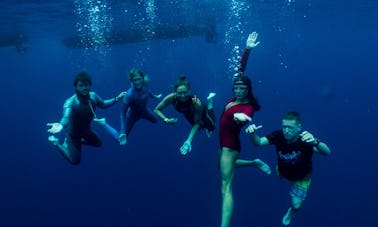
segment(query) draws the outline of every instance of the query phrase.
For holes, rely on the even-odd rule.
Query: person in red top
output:
[[[249,160],[245,160],[239,159],[241,148],[239,136],[241,128],[248,122],[251,121],[254,112],[259,110],[260,106],[252,91],[252,84],[250,79],[244,75],[244,71],[246,64],[246,59],[248,56],[250,49],[257,46],[260,42],[256,42],[258,33],[254,32],[248,36],[246,47],[247,51],[244,51],[240,64],[240,68],[233,81],[233,89],[234,97],[227,102],[222,113],[220,121],[219,140],[220,138],[220,152],[219,163],[221,176],[222,208],[222,227],[228,227],[230,222],[233,211],[234,203],[232,191],[232,186],[235,174],[235,169],[241,167],[255,167],[267,174],[271,173],[270,167],[264,162],[259,159]]]

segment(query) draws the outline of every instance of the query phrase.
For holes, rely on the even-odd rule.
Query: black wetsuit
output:
[[[188,100],[184,102],[180,101],[175,97],[174,96],[173,105],[176,110],[184,115],[188,122],[192,125],[196,124],[195,119],[195,102],[196,104],[198,98],[196,96],[192,95]],[[199,123],[200,127],[201,128],[205,128],[209,130],[209,131],[213,131],[214,130],[216,126],[215,121],[215,114],[213,110],[214,109],[208,110],[206,105],[202,102],[201,102],[203,106],[203,110],[201,115],[201,119]]]

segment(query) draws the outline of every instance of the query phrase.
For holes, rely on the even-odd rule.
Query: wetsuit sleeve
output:
[[[73,99],[72,97],[68,99],[67,99],[64,104],[63,107],[63,116],[61,120],[60,119],[60,123],[65,129],[68,126],[69,122],[69,118],[72,111],[72,107]]]
[[[249,56],[250,55],[251,49],[249,49],[245,48],[243,52],[242,56],[239,62],[239,66],[238,71],[239,76],[242,76],[243,75],[246,68]]]
[[[91,95],[91,99],[92,97],[96,104],[96,106],[97,106],[103,109],[106,108],[107,108],[113,105],[117,102],[115,98],[111,98],[111,99],[104,100],[99,96],[95,93],[93,92],[90,93],[92,93]]]
[[[126,114],[130,106],[130,94],[131,93],[127,92],[123,99],[123,104],[120,116],[120,134],[125,134],[125,130]]]

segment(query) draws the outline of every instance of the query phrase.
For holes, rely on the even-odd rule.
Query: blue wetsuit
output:
[[[123,99],[123,106],[121,111],[120,122],[120,132],[118,132],[108,124],[105,124],[104,126],[108,132],[112,135],[112,137],[118,140],[119,134],[124,134],[129,135],[134,125],[138,120],[143,119],[148,120],[153,123],[157,123],[158,120],[151,109],[147,107],[147,103],[149,98],[157,99],[158,97],[151,92],[149,86],[145,84],[141,89],[136,89],[133,85],[127,90],[126,94]]]

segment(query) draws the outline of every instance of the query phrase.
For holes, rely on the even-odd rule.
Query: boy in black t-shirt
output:
[[[287,112],[282,119],[282,129],[273,132],[264,137],[259,136],[254,132],[263,126],[250,125],[245,131],[251,135],[252,143],[257,146],[275,145],[278,161],[277,168],[278,174],[282,177],[287,179],[292,182],[292,187],[290,193],[292,199],[291,206],[285,215],[282,220],[283,225],[289,225],[291,221],[292,216],[298,211],[306,197],[311,182],[312,162],[312,156],[314,151],[323,155],[330,155],[330,149],[325,143],[321,142],[310,133],[306,131],[301,132],[301,123],[300,114],[297,112]]]

